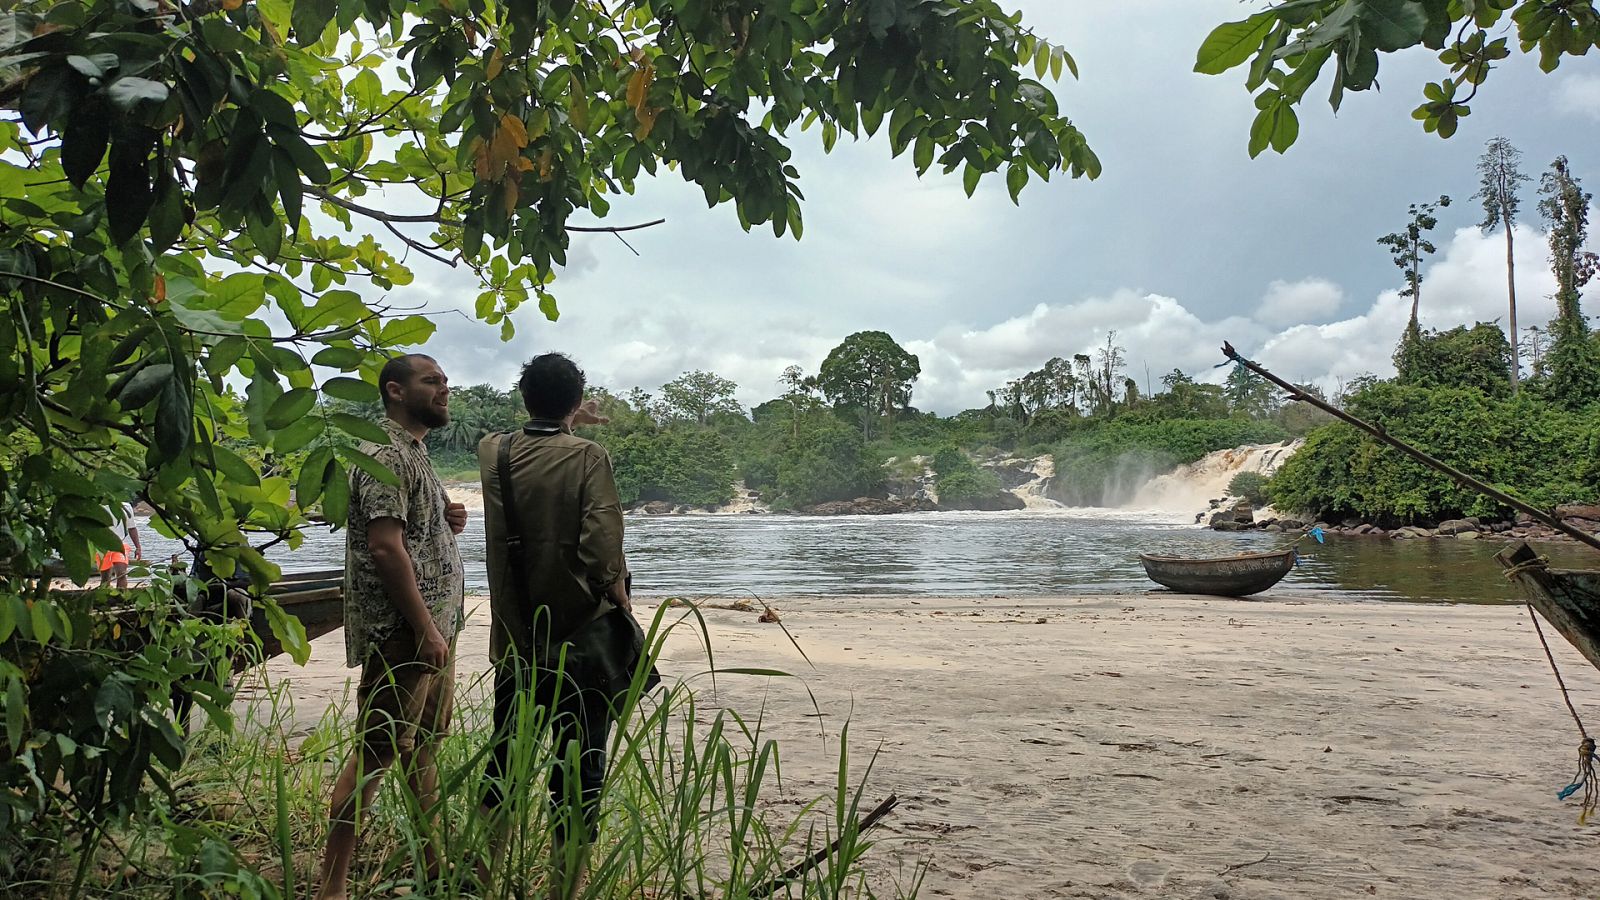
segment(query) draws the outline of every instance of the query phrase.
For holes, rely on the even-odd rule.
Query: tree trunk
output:
[[[1420,282],[1419,255],[1415,245],[1413,243],[1411,264],[1410,283],[1413,299],[1410,319],[1410,323],[1413,328],[1419,327]]]
[[[1513,231],[1511,223],[1507,220],[1505,226],[1508,296],[1509,300],[1509,326],[1511,341],[1512,364],[1510,374],[1511,391],[1514,396],[1519,391],[1520,369],[1520,358],[1515,287],[1514,278]]]

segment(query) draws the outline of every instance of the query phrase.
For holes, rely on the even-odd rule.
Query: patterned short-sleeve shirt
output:
[[[424,444],[389,418],[382,423],[392,438],[387,446],[364,441],[359,448],[398,475],[399,487],[386,484],[357,467],[351,469],[347,535],[344,615],[348,666],[362,666],[371,651],[405,625],[405,619],[385,588],[373,563],[366,526],[377,518],[395,518],[404,522],[403,539],[413,564],[416,583],[438,629],[448,639],[456,636],[464,622],[464,569],[457,542],[445,516],[448,496],[433,470]]]

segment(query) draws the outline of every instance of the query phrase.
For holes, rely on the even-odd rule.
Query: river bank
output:
[[[928,861],[922,897],[1182,897],[1229,898],[1594,897],[1600,893],[1593,829],[1576,825],[1577,807],[1553,796],[1568,780],[1577,737],[1521,608],[1332,602],[1287,594],[1267,603],[1165,595],[1004,598],[866,597],[771,600],[813,665],[809,667],[777,626],[757,623],[756,613],[704,608],[719,667],[773,667],[804,679],[698,678],[702,711],[728,708],[763,717],[763,732],[781,741],[785,792],[764,799],[780,806],[833,791],[839,729],[849,721],[854,781],[875,751],[867,801],[897,792],[903,801],[876,837],[868,868],[879,888],[907,878],[918,860]],[[279,658],[265,668],[295,696],[297,728],[346,695],[350,671],[342,667],[342,632],[316,641],[311,664],[301,669]],[[1600,702],[1600,676],[1563,643],[1553,646],[1580,711]],[[686,628],[669,636],[661,669],[671,680],[706,668],[698,637]],[[487,628],[481,600],[460,643],[463,685],[486,668]]]

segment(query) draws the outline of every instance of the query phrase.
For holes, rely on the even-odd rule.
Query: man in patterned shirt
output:
[[[455,537],[466,526],[465,506],[451,503],[432,469],[423,441],[430,430],[449,424],[449,382],[435,360],[417,353],[391,359],[380,372],[389,444],[362,443],[359,448],[397,476],[393,484],[358,469],[351,470],[344,595],[347,665],[363,667],[358,688],[358,742],[335,784],[319,898],[345,897],[360,815],[374,801],[383,773],[398,757],[425,819],[427,876],[437,875],[438,797],[436,751],[452,711],[454,640],[463,623],[463,565]]]

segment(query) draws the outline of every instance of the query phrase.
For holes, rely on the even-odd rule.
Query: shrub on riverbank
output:
[[[1003,489],[1000,480],[994,473],[980,467],[963,451],[953,446],[946,446],[934,454],[932,462],[935,475],[935,490],[941,504],[948,506],[960,506],[997,497]]]
[[[1349,411],[1462,471],[1503,488],[1536,505],[1546,507],[1569,502],[1591,502],[1600,496],[1600,433],[1594,410],[1574,412],[1546,403],[1529,390],[1514,398],[1496,398],[1474,388],[1426,387],[1379,382],[1365,387],[1349,400]],[[1284,464],[1270,482],[1269,491],[1274,507],[1308,513],[1329,522],[1352,517],[1387,525],[1432,523],[1462,516],[1503,517],[1508,510],[1347,425],[1334,423],[1311,432],[1304,447]]]

